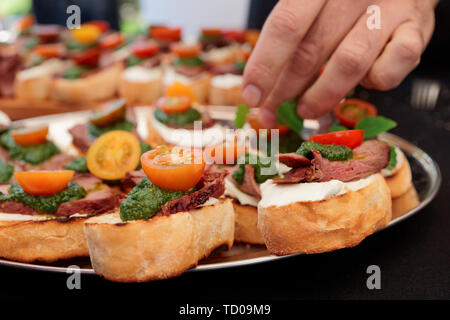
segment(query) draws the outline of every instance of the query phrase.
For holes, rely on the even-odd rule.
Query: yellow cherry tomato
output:
[[[166,96],[169,97],[177,97],[184,96],[189,97],[192,102],[196,102],[195,94],[191,88],[191,87],[180,82],[175,82],[166,88]]]
[[[122,179],[128,171],[135,170],[139,163],[141,151],[138,139],[132,134],[126,131],[114,130],[100,136],[91,146],[87,153],[87,166],[90,172],[101,179],[110,180],[115,180]]]
[[[97,26],[88,24],[82,24],[79,29],[73,29],[71,32],[73,38],[79,43],[88,45],[97,42],[101,34],[100,30]]]

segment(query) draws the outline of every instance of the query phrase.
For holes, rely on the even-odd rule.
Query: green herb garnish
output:
[[[155,118],[160,122],[168,125],[177,126],[183,126],[191,124],[195,121],[201,118],[200,112],[192,107],[187,110],[183,112],[177,113],[166,114],[166,113],[159,109],[155,109],[154,114]]]
[[[246,62],[244,61],[237,61],[234,63],[234,67],[241,73],[243,73],[246,65]]]
[[[234,122],[235,127],[238,128],[238,129],[243,127],[246,121],[246,118],[249,112],[250,112],[250,108],[245,105],[242,104],[238,106],[236,112],[236,116]]]
[[[296,105],[295,101],[288,101],[281,104],[276,113],[276,118],[278,123],[283,125],[287,125],[291,129],[299,133],[303,128],[303,121],[297,114],[296,109]]]
[[[329,131],[329,132],[333,132],[342,131],[348,130],[348,128],[342,125],[338,124],[334,124],[330,126]]]
[[[307,156],[313,151],[319,151],[323,157],[329,160],[334,161],[342,161],[347,159],[352,158],[353,154],[352,149],[346,146],[342,145],[323,145],[319,143],[310,141],[303,142],[299,149],[295,153],[305,156]]]
[[[396,127],[397,123],[390,119],[386,118],[382,116],[370,116],[362,119],[356,124],[355,129],[359,129],[364,130],[364,139],[368,139],[375,138],[379,134],[390,130]]]
[[[66,70],[63,75],[63,78],[70,80],[72,80],[79,79],[84,72],[89,70],[91,68],[84,66],[75,66]]]
[[[198,57],[193,57],[195,58],[179,58],[175,60],[175,65],[181,65],[185,66],[192,67],[202,66],[204,63],[202,59]]]
[[[130,55],[127,59],[126,61],[126,65],[127,67],[131,67],[137,65],[139,65],[145,59],[142,59],[134,55]]]
[[[390,160],[388,165],[385,169],[392,170],[396,167],[397,163],[397,154],[395,148],[396,147],[391,146],[390,149]]]

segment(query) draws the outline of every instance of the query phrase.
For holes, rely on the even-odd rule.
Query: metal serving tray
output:
[[[441,176],[438,165],[429,155],[413,144],[395,135],[386,133],[382,135],[382,139],[402,149],[410,162],[415,190],[412,190],[405,195],[393,201],[393,219],[385,228],[378,230],[378,232],[390,227],[410,217],[426,206],[435,196],[440,186]],[[208,258],[200,262],[198,266],[189,270],[191,272],[235,267],[271,261],[293,256],[276,256],[269,253],[264,246],[258,246],[242,244],[236,244],[229,250],[217,250]],[[49,136],[63,151],[76,154],[76,150],[71,145],[71,137],[66,130],[78,123],[86,122],[91,112],[87,111],[82,111],[39,117],[18,121],[18,124],[32,125],[44,123],[49,124]],[[0,265],[41,271],[60,272],[66,272],[69,266],[76,265],[80,267],[83,274],[96,274],[91,266],[89,258],[77,258],[79,259],[64,260],[49,264],[39,263],[22,263],[0,259]],[[213,118],[224,124],[231,124],[235,113],[235,107],[212,107],[207,107]],[[137,107],[136,112],[136,117],[138,124],[138,131],[143,137],[147,136],[147,120],[151,107]],[[411,201],[402,197],[409,197],[416,200],[416,205],[412,208],[405,209],[403,200]],[[311,129],[317,128],[317,121],[307,121],[304,126]]]

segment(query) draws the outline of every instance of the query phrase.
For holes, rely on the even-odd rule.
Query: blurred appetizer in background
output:
[[[180,83],[176,83],[167,89],[167,96],[160,98],[157,102],[148,121],[148,137],[147,141],[152,145],[165,144],[182,146],[187,147],[191,146],[199,148],[215,145],[221,143],[225,137],[225,128],[210,117],[207,108],[198,104],[193,102],[194,94],[192,90],[187,86]],[[198,128],[194,127],[197,122]]]

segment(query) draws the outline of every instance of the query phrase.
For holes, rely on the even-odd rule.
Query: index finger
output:
[[[251,107],[255,107],[261,104],[271,91],[283,67],[287,62],[310,27],[326,2],[325,0],[280,0],[275,7],[269,16],[262,30],[261,35],[253,52],[246,66],[244,74],[243,93],[243,98],[246,104]]]

